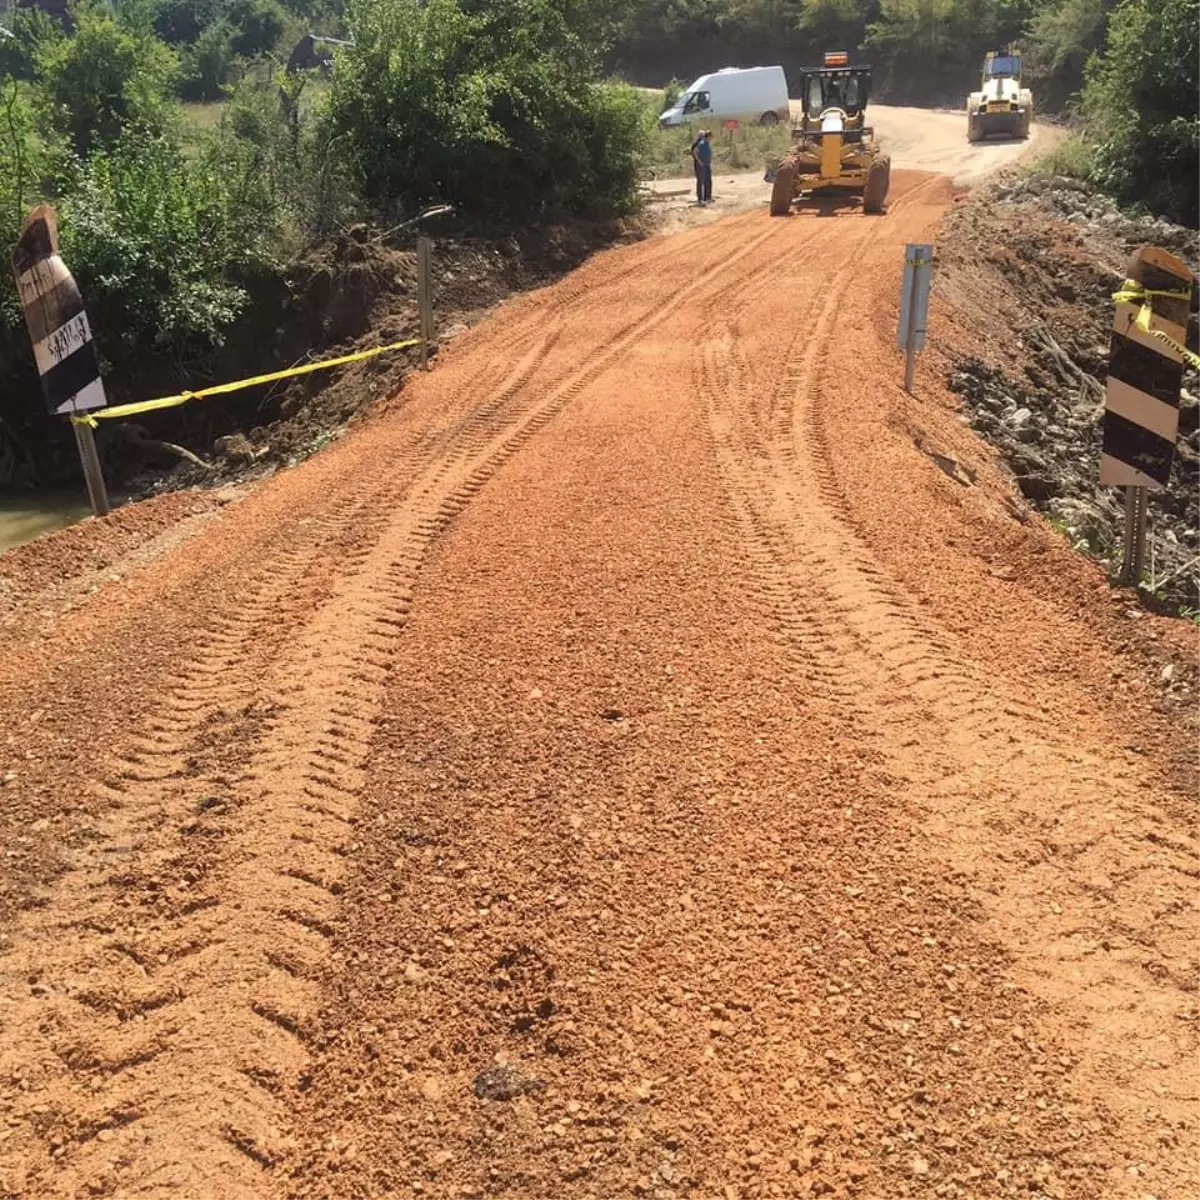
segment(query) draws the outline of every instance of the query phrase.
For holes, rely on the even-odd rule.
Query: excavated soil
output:
[[[1194,269],[1200,262],[1197,233],[1151,218],[1129,216],[1076,180],[1035,173],[1001,178],[954,209],[943,225],[937,251],[936,287],[954,312],[943,339],[955,357],[950,386],[963,397],[965,416],[998,449],[1025,498],[1056,522],[1080,549],[1097,557],[1113,576],[1120,567],[1124,522],[1122,489],[1099,487],[1098,474],[1114,291],[1121,286],[1131,250],[1155,244],[1182,256]],[[1200,601],[1200,372],[1184,371],[1177,447],[1168,488],[1150,494],[1145,598],[1196,613]],[[1188,339],[1195,345],[1195,317]]]
[[[139,566],[113,546],[105,580],[62,604],[64,581],[10,580],[19,637],[0,642],[0,699],[8,732],[0,831],[12,871],[0,958],[0,1194],[16,1196],[600,1195],[1186,1197],[1197,1193],[1195,645],[1182,624],[1145,614],[1014,497],[1010,481],[944,388],[946,354],[926,354],[909,398],[893,342],[904,243],[932,240],[952,195],[944,178],[896,171],[889,215],[870,220],[852,209],[774,221],[761,210],[598,256],[557,285],[507,304],[335,445],[236,502],[194,515],[186,540]]]

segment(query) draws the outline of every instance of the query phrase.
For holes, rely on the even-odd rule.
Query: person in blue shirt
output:
[[[696,178],[697,202],[702,206],[712,202],[712,155],[711,134],[710,130],[701,130],[692,147],[692,153]]]

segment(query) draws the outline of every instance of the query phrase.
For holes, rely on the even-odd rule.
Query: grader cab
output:
[[[801,116],[793,127],[793,146],[775,171],[770,209],[772,216],[788,215],[794,200],[810,194],[834,192],[860,193],[864,213],[881,213],[885,206],[890,174],[890,158],[881,154],[871,128],[864,123],[870,83],[870,66],[850,65],[848,53],[840,52],[825,53],[822,67],[803,70],[801,77]]]

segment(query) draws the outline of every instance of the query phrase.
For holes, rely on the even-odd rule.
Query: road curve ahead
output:
[[[892,343],[903,244],[931,239],[951,192],[946,179],[898,171],[888,216],[870,220],[854,208],[772,220],[762,210],[602,255],[556,286],[506,305],[340,443],[266,484],[195,536],[0,651],[0,703],[18,768],[2,796],[34,796],[44,819],[9,835],[23,848],[62,829],[68,869],[29,900],[0,941],[0,1193],[9,1196],[1126,1196],[1195,1194],[1194,852],[1187,780],[1170,768],[1183,738],[1114,678],[1119,665],[1104,583],[1043,528],[1015,520],[1002,481],[944,401],[931,363],[908,400]]]

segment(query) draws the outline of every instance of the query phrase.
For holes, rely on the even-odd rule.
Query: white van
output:
[[[659,117],[659,128],[735,119],[741,122],[771,125],[788,120],[790,115],[788,86],[782,65],[751,68],[726,68],[714,73],[701,76],[682,93],[674,104]]]

